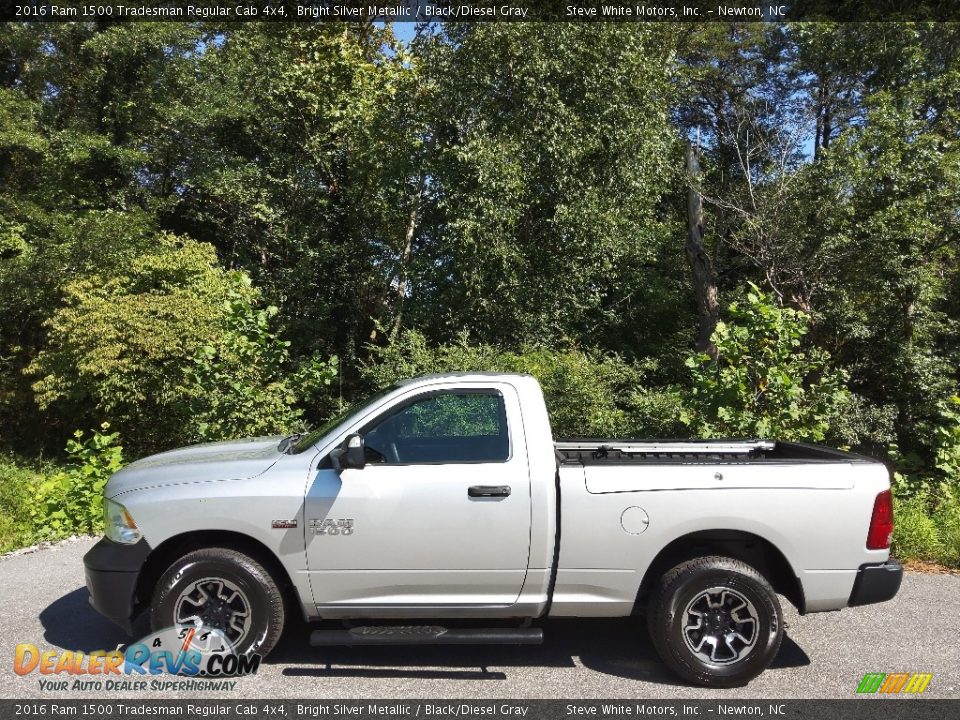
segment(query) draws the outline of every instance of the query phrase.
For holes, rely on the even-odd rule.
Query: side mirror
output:
[[[331,458],[333,462],[334,466],[337,470],[348,469],[361,469],[365,467],[366,463],[364,441],[362,436],[358,432],[347,436],[338,448],[331,453]]]

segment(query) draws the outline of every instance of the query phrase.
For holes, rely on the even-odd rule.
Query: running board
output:
[[[316,630],[311,633],[310,646],[402,645],[470,645],[493,644],[534,645],[543,643],[543,630],[539,628],[496,628],[482,629],[478,628],[450,629],[440,626],[366,626],[335,630]]]

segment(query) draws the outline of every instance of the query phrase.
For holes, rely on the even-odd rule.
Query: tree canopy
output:
[[[960,28],[952,24],[514,23],[424,25],[409,43],[398,42],[390,25],[196,23],[7,24],[0,35],[0,433],[6,446],[26,452],[61,447],[74,430],[110,422],[134,454],[201,439],[293,429],[325,419],[344,402],[407,370],[486,366],[538,372],[551,394],[563,433],[767,433],[832,442],[927,468],[943,465],[938,437],[952,436],[960,343],[957,244],[960,221]],[[697,282],[710,282],[721,307],[712,356],[692,352],[698,328]],[[702,200],[702,239],[712,277],[693,276],[684,251],[690,193]],[[691,175],[684,158],[690,147],[702,169]]]

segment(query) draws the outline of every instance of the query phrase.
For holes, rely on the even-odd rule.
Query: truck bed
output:
[[[706,440],[594,439],[590,438],[559,439],[554,444],[560,464],[600,465],[633,464],[762,463],[852,463],[873,462],[868,458],[852,453],[804,443],[752,439]]]

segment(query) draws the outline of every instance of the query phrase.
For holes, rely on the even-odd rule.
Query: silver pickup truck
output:
[[[300,611],[307,620],[339,620],[311,632],[311,644],[539,643],[544,634],[536,622],[547,617],[623,617],[645,613],[651,639],[666,664],[689,682],[718,687],[741,685],[762,672],[777,654],[784,633],[779,593],[805,614],[889,600],[899,589],[903,568],[889,557],[893,522],[888,473],[883,465],[850,453],[782,441],[553,440],[541,387],[531,376],[477,373],[428,376],[398,383],[308,434],[196,445],[140,459],[113,475],[105,489],[106,536],[84,558],[92,606],[128,630],[137,612],[149,608],[155,630],[188,624],[219,629],[238,652],[267,654],[279,640],[286,615]]]

